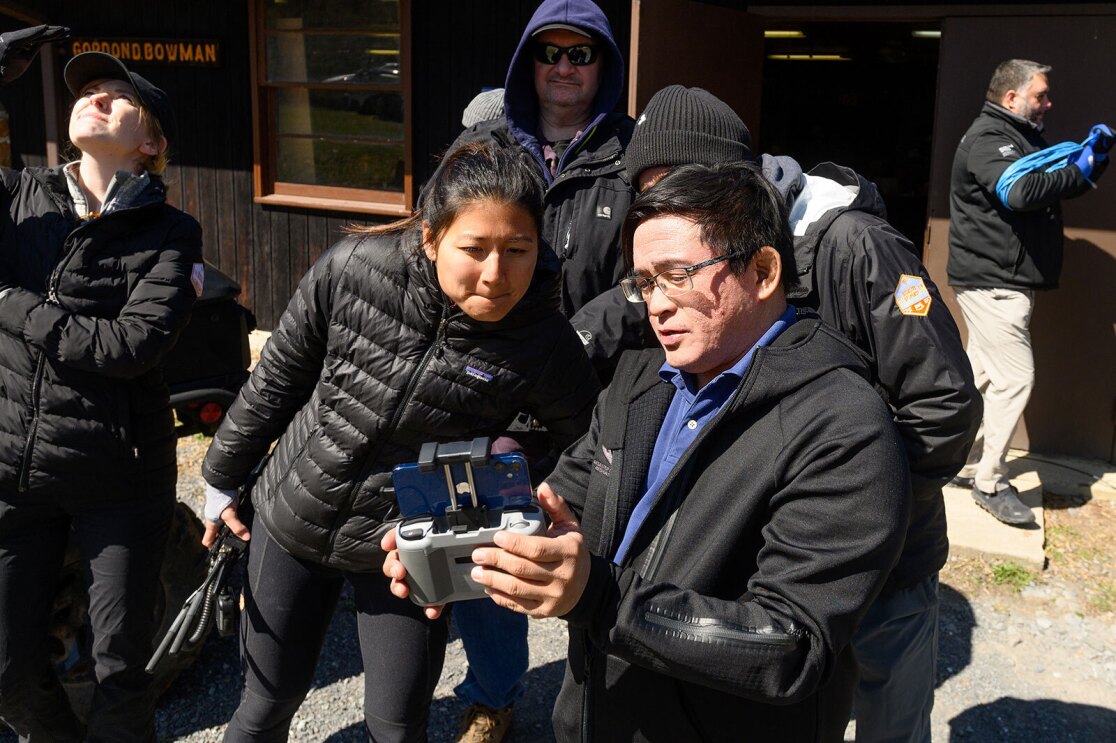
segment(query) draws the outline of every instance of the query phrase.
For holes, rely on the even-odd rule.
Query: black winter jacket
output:
[[[860,619],[879,592],[901,549],[909,508],[908,466],[889,411],[864,378],[868,372],[854,347],[811,314],[800,314],[800,319],[756,355],[729,404],[703,430],[673,468],[620,566],[610,562],[641,493],[659,430],[675,390],[658,376],[664,353],[654,349],[624,353],[611,386],[601,394],[589,433],[565,453],[547,483],[577,511],[592,558],[589,581],[582,598],[566,618],[570,626],[569,661],[553,719],[560,741],[767,741],[842,740],[856,674],[848,644]]]
[[[0,494],[23,492],[107,499],[149,496],[154,491],[173,493],[177,476],[174,425],[160,363],[187,320],[197,292],[191,282],[192,265],[201,265],[201,229],[194,219],[165,203],[165,187],[155,176],[132,206],[78,223],[62,168],[0,170],[0,349]]]
[[[954,320],[910,242],[885,221],[886,209],[876,186],[848,168],[824,162],[807,175],[858,190],[854,200],[846,207],[829,209],[812,222],[796,225],[795,258],[803,290],[809,293],[800,303],[817,308],[822,320],[838,330],[865,354],[872,380],[891,409],[910,462],[913,498],[910,523],[903,552],[884,590],[885,594],[911,585],[940,571],[949,553],[942,486],[963,467],[981,419],[982,402]]]
[[[252,492],[257,518],[270,536],[292,555],[341,569],[363,572],[377,571],[383,557],[378,541],[395,513],[394,498],[382,493],[394,464],[415,460],[423,442],[461,440],[502,431],[517,412],[526,410],[546,424],[562,447],[586,430],[598,387],[594,372],[568,322],[557,312],[556,279],[541,256],[530,290],[503,321],[485,323],[472,320],[444,298],[429,260],[412,250],[415,233],[402,236],[354,236],[343,239],[322,256],[302,280],[256,366],[218,430],[202,467],[206,481],[219,489],[241,486],[276,438],[277,445]]]
[[[1060,200],[1078,196],[1090,190],[1089,182],[1074,164],[1049,173],[1035,172],[1022,177],[1009,192],[1009,209],[1003,205],[996,193],[996,183],[1009,165],[1021,157],[1048,147],[1038,127],[999,106],[988,102],[961,140],[953,161],[951,176],[949,252],[947,271],[950,285],[961,288],[1004,288],[1027,290],[1056,288],[1060,277],[1064,245],[1063,224]]]

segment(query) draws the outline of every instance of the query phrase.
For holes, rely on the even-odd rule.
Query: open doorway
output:
[[[879,187],[888,209],[889,221],[913,242],[921,253],[927,217],[928,188],[940,34],[936,24],[897,22],[768,22],[766,33],[759,152],[791,155],[807,169],[827,160],[854,168]]]

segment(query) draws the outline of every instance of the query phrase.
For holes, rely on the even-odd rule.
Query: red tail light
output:
[[[199,418],[202,423],[208,425],[217,423],[225,412],[221,405],[215,402],[209,402],[202,405],[198,413]]]

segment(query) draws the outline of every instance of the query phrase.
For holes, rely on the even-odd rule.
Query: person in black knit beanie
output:
[[[673,167],[695,163],[707,164],[751,160],[750,132],[743,122],[727,104],[704,89],[672,85],[655,94],[637,121],[633,140],[638,136],[638,146],[625,152],[626,170],[634,182],[641,177],[656,181]]]
[[[857,743],[888,741],[929,742],[935,680],[938,612],[938,572],[949,553],[942,488],[963,466],[983,410],[955,323],[910,241],[887,223],[885,205],[874,184],[848,168],[825,162],[807,172],[791,157],[762,155],[755,161],[787,202],[800,287],[787,295],[792,304],[816,308],[822,320],[842,333],[868,356],[876,385],[890,406],[907,451],[912,485],[912,516],[901,558],[851,641],[861,678],[854,694]],[[742,120],[729,106],[705,90],[672,85],[654,94],[639,119],[625,155],[627,172],[640,191],[648,190],[674,167],[689,164],[711,165],[750,159],[751,136]]]

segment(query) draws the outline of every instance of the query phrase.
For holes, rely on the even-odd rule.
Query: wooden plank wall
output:
[[[30,68],[17,80],[0,88],[0,102],[8,113],[12,163],[16,167],[45,165],[44,115],[41,66],[37,59]],[[0,14],[0,33],[24,27],[26,24]]]
[[[249,0],[117,0],[101,4],[68,0],[46,0],[42,4],[51,23],[71,26],[80,37],[216,39],[220,44],[221,65],[216,68],[133,64],[133,69],[167,91],[177,106],[179,130],[167,176],[170,201],[197,218],[204,230],[206,258],[238,281],[242,288],[241,301],[254,312],[261,328],[272,329],[302,275],[325,248],[337,239],[346,225],[369,223],[362,215],[257,205],[253,202],[248,7]],[[460,131],[461,110],[483,85],[502,86],[506,68],[523,29],[537,5],[537,0],[462,0],[452,3],[412,0],[415,184],[423,184],[437,162],[436,158]],[[24,165],[44,165],[41,74],[37,63],[21,80],[0,92],[0,100],[10,112],[13,154]],[[628,49],[630,0],[601,0],[622,49]],[[23,25],[0,15],[0,31]]]

